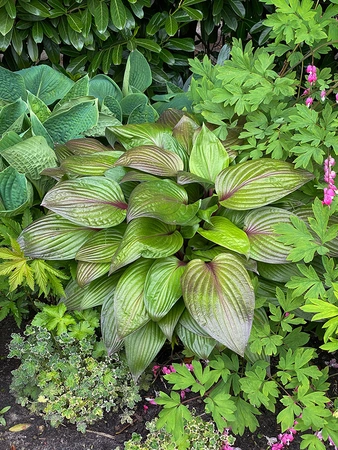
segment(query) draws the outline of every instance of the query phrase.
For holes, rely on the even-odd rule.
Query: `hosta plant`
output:
[[[268,159],[238,163],[227,142],[222,143],[207,127],[178,112],[168,111],[159,123],[110,127],[110,131],[116,138],[115,148],[107,153],[106,166],[85,158],[80,162],[81,174],[68,171],[65,158],[62,178],[45,196],[41,204],[51,212],[34,222],[23,231],[18,240],[26,257],[50,260],[77,260],[77,279],[69,284],[63,299],[69,309],[83,309],[102,304],[102,334],[109,353],[113,353],[124,343],[128,364],[136,379],[154,358],[167,339],[173,343],[179,338],[188,349],[201,358],[207,358],[214,346],[225,346],[238,354],[250,356],[246,350],[254,315],[257,262],[262,261],[268,265],[285,264],[289,248],[277,240],[273,227],[276,223],[289,222],[291,213],[278,205],[278,201],[298,189],[313,178],[312,174],[283,161]]]

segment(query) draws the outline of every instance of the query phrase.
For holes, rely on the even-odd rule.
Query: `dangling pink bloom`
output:
[[[327,187],[323,189],[324,194],[324,198],[322,202],[323,205],[327,205],[327,206],[331,205],[333,200],[335,196],[338,191],[336,186],[334,185],[335,181],[336,173],[332,170],[331,169],[335,164],[335,160],[330,155],[324,162],[324,180],[328,185]]]
[[[326,91],[324,90],[322,90],[320,94],[321,100],[323,102],[325,101],[326,97]]]
[[[144,412],[148,412],[146,411],[150,408],[146,405],[143,405],[143,408]]]
[[[311,73],[308,76],[308,81],[311,85],[317,81],[317,76],[315,72]]]
[[[308,65],[306,69],[306,71],[308,74],[315,73],[316,73],[316,66],[312,65]]]
[[[336,99],[336,103],[338,103],[338,93],[337,92],[335,97]]]
[[[305,96],[309,94],[310,93],[310,89],[305,89],[302,94],[302,96]]]
[[[313,99],[312,97],[308,97],[305,102],[306,106],[309,108],[313,103]]]

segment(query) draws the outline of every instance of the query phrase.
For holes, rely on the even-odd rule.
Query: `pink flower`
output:
[[[311,85],[317,81],[317,76],[315,72],[311,73],[308,76],[308,81]]]
[[[309,94],[310,93],[310,89],[305,89],[302,94],[302,96],[305,96]]]
[[[157,405],[156,401],[152,398],[145,398],[145,400],[147,400],[149,404],[154,405],[158,406]]]
[[[312,105],[313,101],[313,98],[312,97],[308,97],[305,102],[305,103],[308,108]]]
[[[312,65],[308,65],[306,71],[308,74],[315,73],[316,73],[316,66]]]
[[[143,405],[143,408],[144,412],[148,412],[146,411],[150,408],[146,405]]]
[[[165,374],[169,374],[171,373],[171,369],[165,366],[162,368],[162,373]]]
[[[185,399],[186,395],[185,390],[181,390],[180,395],[180,396],[182,400]]]
[[[332,204],[333,199],[337,193],[337,189],[334,183],[336,182],[334,180],[336,176],[336,173],[330,169],[335,165],[335,160],[330,155],[324,162],[324,180],[328,185],[327,187],[323,189],[324,194],[324,198],[322,202],[323,205],[327,205],[328,206]]]
[[[158,365],[154,365],[152,369],[152,371],[155,377],[158,371],[159,368],[160,370],[160,366]]]
[[[284,446],[282,443],[276,443],[272,445],[271,450],[282,450]]]
[[[287,317],[291,314],[289,312],[285,312],[284,317]]]
[[[190,372],[194,371],[193,365],[191,364],[185,364],[188,369]]]
[[[176,370],[171,364],[170,369],[173,374],[174,372],[175,374]]]
[[[321,100],[323,102],[325,101],[326,95],[326,91],[324,90],[322,90],[320,94]]]
[[[336,103],[338,103],[338,93],[337,92],[335,97],[336,99]]]

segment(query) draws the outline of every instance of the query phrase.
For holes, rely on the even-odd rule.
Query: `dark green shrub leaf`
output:
[[[105,2],[104,1],[100,1],[95,9],[94,14],[95,26],[96,24],[97,29],[100,33],[104,33],[106,30],[108,25],[109,19],[109,11],[107,6]]]
[[[169,15],[166,20],[165,23],[165,30],[169,36],[173,36],[177,33],[178,29],[178,24],[176,18],[171,15]]]
[[[127,17],[126,14],[126,10],[123,4],[122,0],[110,0],[110,11],[111,19],[115,27],[119,30],[123,30],[126,24]]]

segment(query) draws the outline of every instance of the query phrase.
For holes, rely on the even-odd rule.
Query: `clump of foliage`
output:
[[[234,444],[235,440],[233,436],[223,434],[216,430],[214,424],[210,421],[205,421],[194,413],[191,420],[186,425],[184,438],[179,442],[175,442],[172,435],[163,429],[159,430],[156,429],[157,418],[147,423],[146,427],[149,432],[144,442],[139,434],[134,433],[131,439],[124,444],[124,450],[146,450],[150,449],[165,450],[176,450],[180,449],[201,450],[219,450],[223,447],[225,443]]]
[[[120,411],[121,422],[130,422],[136,403],[140,400],[139,389],[132,380],[127,364],[116,355],[108,358],[103,343],[98,341],[95,332],[99,325],[99,313],[95,310],[68,313],[64,304],[56,306],[44,306],[41,312],[36,315],[32,322],[24,331],[24,336],[12,334],[9,357],[21,359],[20,367],[13,372],[13,380],[10,388],[18,403],[29,408],[33,412],[39,412],[53,426],[57,426],[66,420],[76,424],[79,431],[84,432],[87,425],[103,417],[104,411]]]

